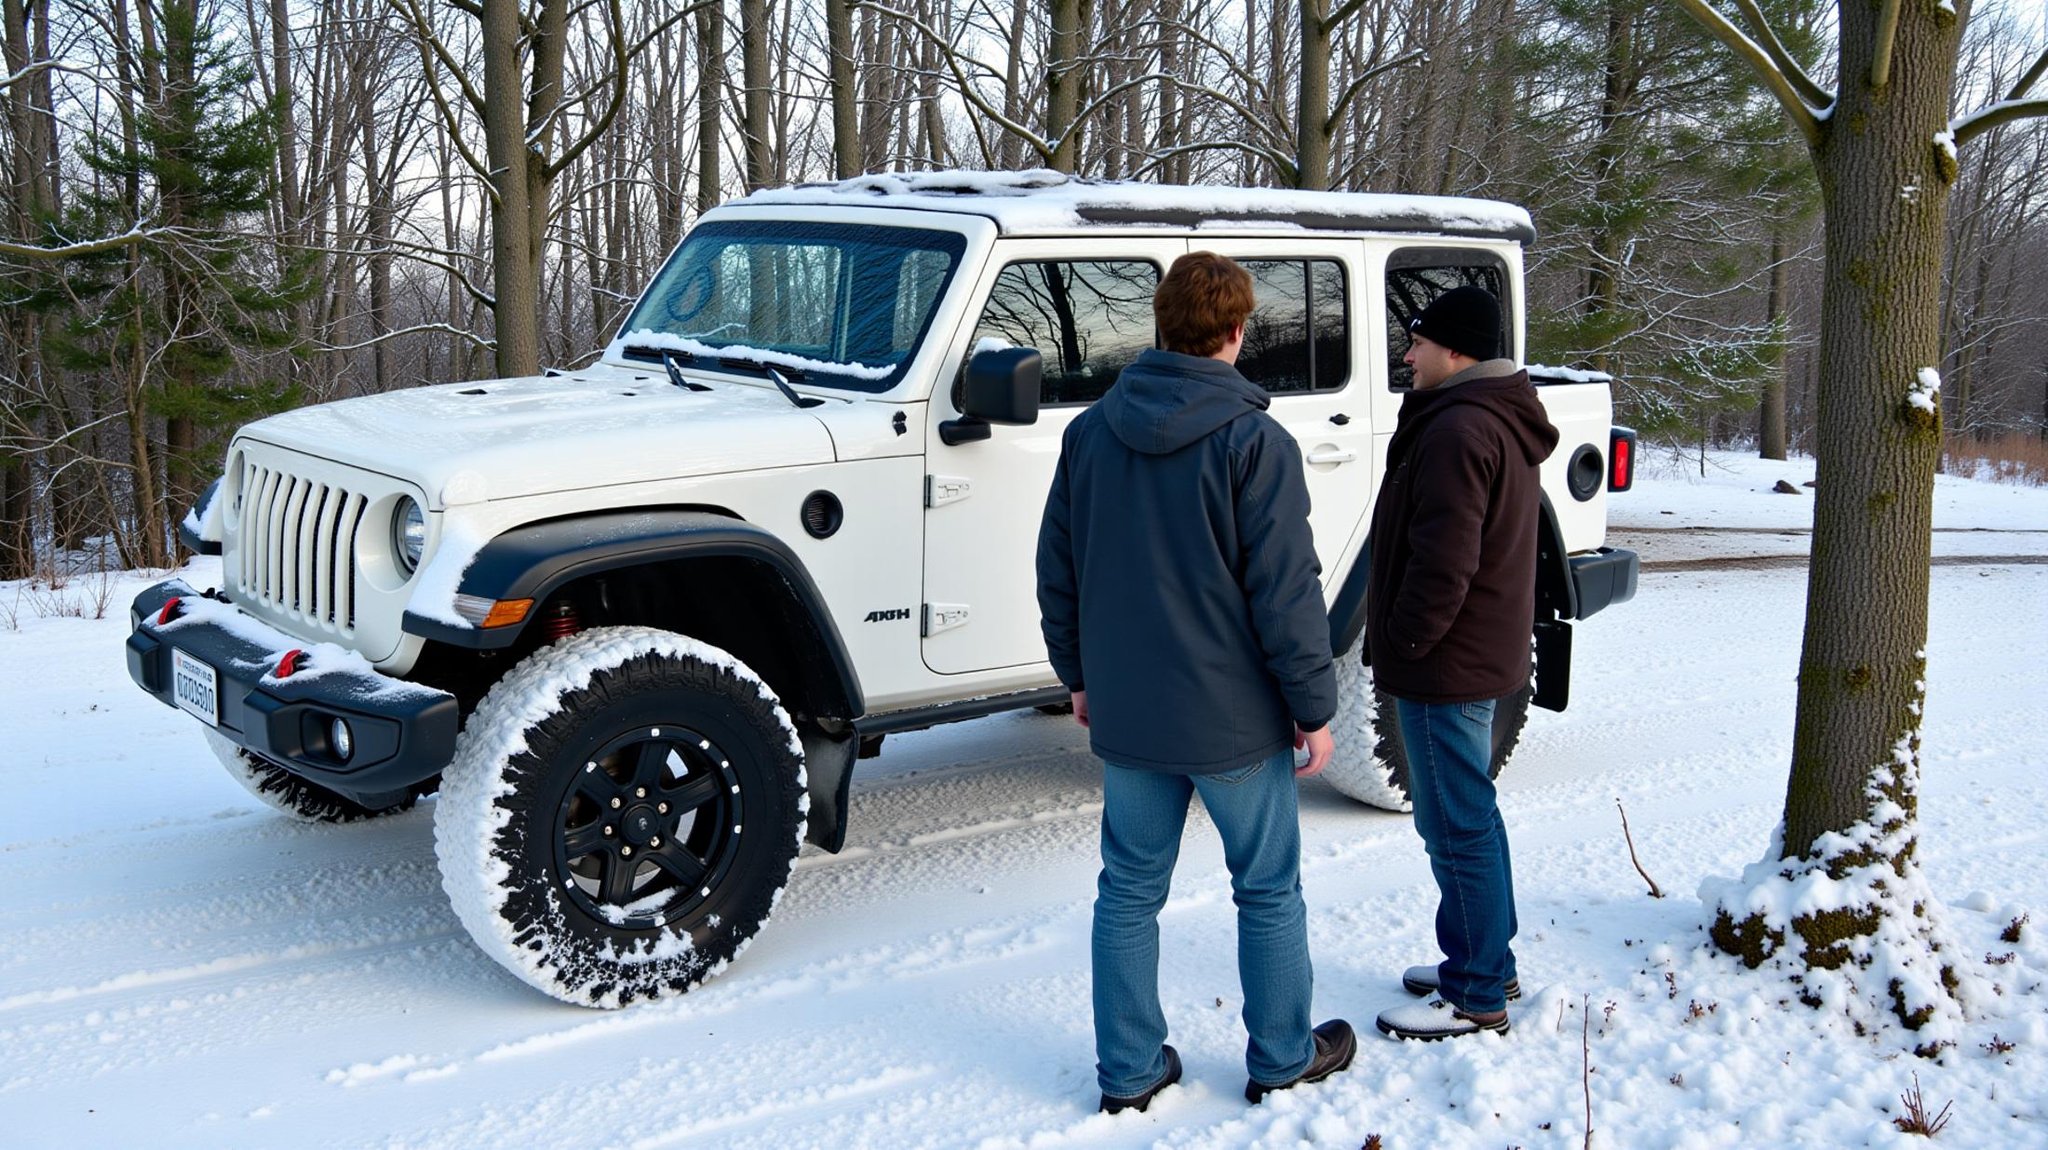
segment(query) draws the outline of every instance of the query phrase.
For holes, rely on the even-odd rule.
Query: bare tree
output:
[[[564,89],[564,61],[570,31],[568,0],[539,0],[531,14],[516,0],[480,0],[470,12],[483,81],[481,89],[471,83],[469,66],[420,0],[390,0],[412,25],[436,106],[461,158],[489,184],[497,371],[504,376],[531,374],[539,369],[541,261],[557,176],[607,131],[625,99],[630,66],[648,40],[629,44],[620,0],[602,0],[600,34],[614,65],[601,88],[569,95]],[[465,106],[482,123],[486,150],[481,157],[463,140]],[[571,134],[564,124],[580,115],[580,129]]]

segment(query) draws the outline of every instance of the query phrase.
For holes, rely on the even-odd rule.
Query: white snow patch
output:
[[[1918,370],[1916,384],[1907,394],[1907,403],[1930,414],[1937,413],[1938,397],[1941,381],[1939,373],[1933,367],[1923,367]]]
[[[807,373],[848,375],[865,380],[883,380],[898,370],[896,365],[873,366],[851,361],[824,361],[771,349],[760,349],[741,344],[707,344],[693,338],[646,329],[638,329],[623,336],[620,342],[636,346],[678,351],[714,361],[721,358],[741,360],[762,365],[792,368]]]
[[[976,213],[991,218],[1006,232],[1109,226],[1088,221],[1088,212],[1175,212],[1213,218],[1208,222],[1231,227],[1298,227],[1275,220],[1292,214],[1348,217],[1362,230],[1384,227],[1460,232],[1533,232],[1527,210],[1509,203],[1471,198],[1209,186],[1163,185],[1078,178],[1043,169],[1016,172],[948,171],[868,175],[834,183],[800,185],[758,191],[736,202],[748,205],[815,205],[872,206],[879,200],[906,207]]]
[[[1536,364],[1527,364],[1526,369],[1532,378],[1539,377],[1575,383],[1610,383],[1614,380],[1610,373]]]
[[[429,619],[465,629],[472,629],[477,625],[455,611],[454,601],[463,576],[493,536],[480,525],[466,518],[443,512],[439,537],[432,552],[415,576],[414,589],[407,606],[410,611]]]
[[[436,689],[386,675],[360,654],[333,642],[313,642],[288,635],[231,604],[203,597],[181,580],[173,580],[183,596],[178,617],[161,625],[150,622],[144,624],[161,635],[173,635],[184,629],[209,626],[261,648],[264,653],[254,660],[237,660],[238,669],[261,672],[260,683],[273,688],[283,682],[276,677],[277,663],[286,652],[295,649],[304,652],[290,681],[298,684],[332,675],[350,675],[361,681],[353,685],[367,688],[372,697],[397,697],[444,694]]]

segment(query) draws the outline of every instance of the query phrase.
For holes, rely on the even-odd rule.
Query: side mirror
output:
[[[962,402],[962,418],[940,423],[941,441],[953,445],[989,438],[990,424],[1026,425],[1036,423],[1043,370],[1042,355],[1035,349],[1014,347],[980,352],[972,356],[966,366]]]

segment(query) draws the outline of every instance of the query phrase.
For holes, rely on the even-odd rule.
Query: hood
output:
[[[1422,428],[1444,413],[1468,405],[1484,407],[1506,426],[1511,441],[1518,445],[1528,464],[1537,465],[1547,459],[1559,440],[1559,431],[1552,425],[1525,370],[1514,370],[1509,374],[1485,378],[1464,379],[1451,386],[1412,391],[1404,397],[1395,434],[1389,444],[1389,454],[1398,454],[1419,434]]]
[[[1098,403],[1105,421],[1121,441],[1132,450],[1147,454],[1166,454],[1187,446],[1243,415],[1267,409],[1271,401],[1264,391],[1244,378],[1235,368],[1218,360],[1149,348],[1122,370],[1115,384]]]
[[[447,481],[461,474],[464,490],[497,499],[663,479],[833,462],[833,439],[816,415],[847,403],[833,398],[813,409],[798,409],[772,388],[722,381],[701,392],[676,388],[662,374],[600,367],[576,374],[432,386],[351,399],[291,411],[248,425],[241,436],[421,484],[431,506],[441,506]]]

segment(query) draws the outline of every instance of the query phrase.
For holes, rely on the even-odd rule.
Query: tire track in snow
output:
[[[88,985],[55,987],[20,993],[0,999],[0,1014],[35,1006],[67,1002],[142,989],[154,990],[234,974],[241,974],[281,964],[345,956],[352,953],[401,949],[456,936],[456,931],[450,930],[337,944],[308,944],[289,947],[277,952],[230,955],[186,966],[132,971]]]
[[[1665,573],[1691,571],[1719,571],[1760,570],[1807,567],[1809,561],[1806,555],[1746,556],[1727,556],[1693,559],[1641,560],[1640,570],[1647,573]],[[1930,557],[1930,567],[1980,567],[2048,565],[2048,554],[2015,554],[2011,555],[1939,555]]]

